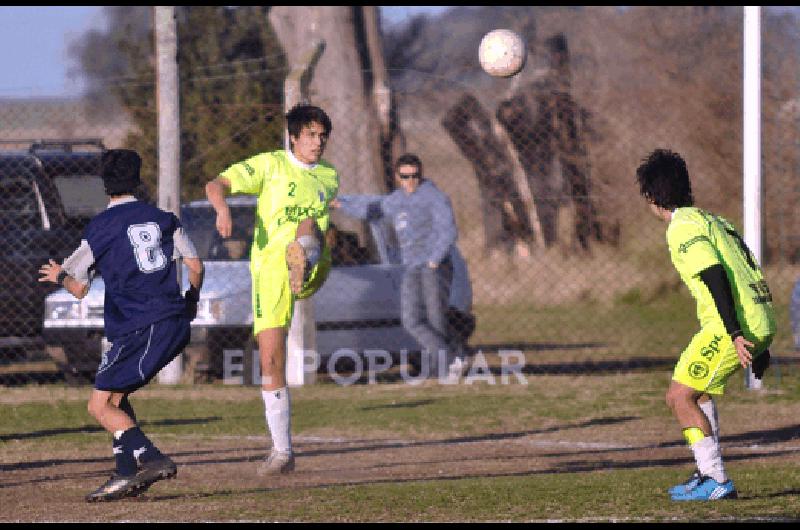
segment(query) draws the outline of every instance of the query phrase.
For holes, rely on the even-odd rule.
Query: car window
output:
[[[365,231],[366,238],[364,245],[360,245],[360,239],[357,233],[340,229],[335,223],[331,222],[326,237],[326,244],[331,250],[333,267],[342,267],[383,263],[379,246],[383,244],[383,237],[376,238],[371,228]]]
[[[94,175],[73,175],[66,177],[55,177],[53,181],[59,193],[67,217],[92,217],[105,209],[108,203],[108,198],[105,193],[102,178]]]
[[[200,258],[206,260],[244,260],[249,259],[250,249],[252,243],[255,217],[255,209],[250,206],[230,206],[231,215],[233,220],[233,231],[231,237],[223,240],[216,229],[216,214],[211,206],[183,207],[181,215],[182,223],[187,233],[194,244]]]
[[[0,226],[4,229],[13,229],[18,230],[23,229],[42,228],[42,223],[37,196],[31,181],[25,178],[15,178],[0,179]]]

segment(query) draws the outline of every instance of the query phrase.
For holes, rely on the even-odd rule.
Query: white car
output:
[[[317,331],[316,344],[322,367],[335,351],[344,348],[363,354],[368,349],[385,350],[395,355],[402,351],[419,352],[420,344],[401,326],[399,293],[403,268],[389,223],[370,222],[371,245],[359,246],[355,234],[338,231],[333,248],[333,266],[324,285],[312,298]],[[215,214],[208,201],[195,201],[182,206],[181,220],[205,265],[205,278],[198,305],[197,317],[192,321],[192,339],[187,351],[198,363],[193,370],[207,373],[211,377],[222,377],[224,350],[246,350],[252,338],[251,280],[248,257],[255,217],[256,198],[251,196],[228,197],[234,223],[233,236],[223,241],[215,230]],[[45,299],[44,336],[47,351],[69,379],[77,378],[85,380],[93,376],[106,342],[103,337],[104,284],[101,278],[95,278],[87,295],[79,301],[62,288]],[[472,292],[466,263],[456,247],[450,255],[454,266],[449,315],[452,330],[465,342],[474,329],[474,318],[471,314]],[[182,279],[185,289],[189,286],[185,270]],[[371,255],[368,250],[371,246],[377,250]]]

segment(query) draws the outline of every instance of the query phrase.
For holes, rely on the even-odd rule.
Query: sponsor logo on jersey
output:
[[[749,286],[755,291],[756,295],[752,299],[755,304],[764,304],[772,302],[772,296],[766,281],[765,280],[761,280],[755,283],[750,283]]]
[[[307,218],[321,218],[326,214],[325,209],[313,206],[305,206],[293,205],[284,207],[284,216],[278,219],[277,225],[280,226],[288,222],[299,222]]]
[[[700,361],[697,361],[690,364],[688,368],[688,372],[689,376],[695,379],[704,379],[708,375],[709,371],[708,365],[704,362]]]
[[[719,345],[722,338],[721,336],[715,335],[711,342],[700,350],[700,355],[710,362],[720,350]]]

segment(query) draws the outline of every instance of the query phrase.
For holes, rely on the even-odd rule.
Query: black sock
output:
[[[120,437],[119,439],[114,438],[112,448],[116,463],[116,471],[118,475],[129,476],[136,474],[137,470],[137,464],[132,452],[126,451],[124,446],[123,439],[127,430]]]
[[[162,458],[162,454],[144,434],[138,426],[134,426],[123,433],[120,439],[124,451],[132,456],[136,460],[143,463]]]

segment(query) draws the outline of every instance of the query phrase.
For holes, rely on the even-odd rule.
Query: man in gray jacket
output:
[[[404,327],[423,347],[423,361],[427,350],[431,363],[423,363],[423,370],[430,366],[430,377],[440,373],[440,358],[446,362],[451,374],[460,375],[463,363],[460,344],[448,344],[447,323],[448,302],[453,273],[453,265],[450,255],[458,235],[450,199],[430,181],[423,177],[422,162],[416,154],[407,153],[400,156],[395,163],[396,191],[384,196],[353,196],[341,195],[330,204],[346,214],[359,219],[372,220],[384,217],[390,220],[395,230],[400,249],[402,262],[405,267],[401,287],[401,319]]]

